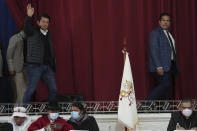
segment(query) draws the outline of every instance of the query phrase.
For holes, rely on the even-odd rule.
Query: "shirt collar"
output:
[[[40,30],[40,31],[42,34],[46,36],[48,32],[48,30],[45,30],[45,31],[41,29]]]

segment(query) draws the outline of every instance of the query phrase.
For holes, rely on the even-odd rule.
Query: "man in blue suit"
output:
[[[149,41],[150,51],[149,68],[150,72],[154,72],[154,73],[156,77],[159,82],[158,86],[155,88],[147,98],[147,100],[165,99],[169,99],[171,98],[174,82],[174,78],[177,74],[178,70],[176,52],[175,41],[172,36],[168,31],[169,26],[170,27],[172,19],[171,20],[171,15],[168,13],[161,13],[160,16],[159,22],[159,26],[150,33],[150,37]]]

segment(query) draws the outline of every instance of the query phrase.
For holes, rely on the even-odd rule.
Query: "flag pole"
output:
[[[125,64],[126,57],[127,49],[126,45],[127,47],[127,41],[126,37],[124,37],[123,42],[123,48],[122,52],[123,51],[124,62]],[[125,127],[125,131],[131,131],[126,127]]]
[[[124,58],[124,62],[125,64],[126,57],[127,47],[126,47],[127,45],[127,41],[126,37],[124,37],[123,42],[123,50]]]

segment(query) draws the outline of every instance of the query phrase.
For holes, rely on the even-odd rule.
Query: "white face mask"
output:
[[[191,116],[192,112],[192,110],[187,108],[183,110],[182,113],[184,116],[189,117]]]
[[[59,117],[59,113],[49,113],[49,116],[51,120],[55,120]]]

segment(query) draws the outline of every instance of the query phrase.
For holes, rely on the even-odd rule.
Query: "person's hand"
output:
[[[54,131],[55,127],[55,124],[53,123],[48,124],[45,128],[44,126],[44,129],[46,131],[48,130],[46,129],[50,129],[50,131]]]
[[[56,127],[55,123],[51,123],[50,125],[51,129],[55,129]]]
[[[43,130],[47,131],[48,128],[50,124],[49,124],[43,128],[45,129]]]
[[[9,74],[10,72],[10,76],[15,76],[15,71],[10,71]]]
[[[193,127],[193,128],[190,129],[193,130],[197,131],[197,127]]]
[[[181,127],[177,128],[175,129],[177,130],[185,130],[185,128]]]
[[[34,8],[32,8],[30,2],[27,6],[27,15],[31,17],[33,16],[34,12]]]
[[[159,75],[163,75],[164,74],[163,67],[159,67],[157,68],[157,72]]]

